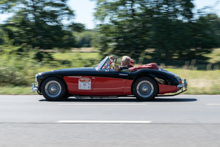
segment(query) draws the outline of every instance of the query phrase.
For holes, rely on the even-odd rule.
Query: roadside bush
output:
[[[25,86],[30,85],[30,82],[34,80],[34,75],[36,74],[35,72],[40,63],[36,62],[38,61],[33,60],[33,52],[19,52],[15,52],[18,48],[19,47],[1,46],[2,52],[0,55],[0,86],[11,85],[16,86],[20,86],[24,85]]]
[[[51,53],[39,51],[38,50],[35,54],[34,52],[34,56],[33,59],[39,62],[44,61],[42,60],[49,62],[47,61],[52,61],[53,59],[52,55],[51,54]]]
[[[28,81],[27,81],[26,77],[22,76],[21,72],[19,72],[19,70],[15,67],[4,67],[6,68],[1,68],[0,71],[0,86],[11,85],[17,86],[22,85],[28,85]]]
[[[31,83],[35,82],[35,75],[40,72],[50,71],[50,70],[67,68],[88,67],[92,67],[97,62],[95,59],[89,58],[86,60],[81,58],[79,53],[76,57],[74,60],[68,60],[68,58],[61,60],[62,59],[57,60],[53,60],[55,59],[50,55],[53,53],[46,54],[42,53],[42,58],[41,60],[37,60],[36,55],[40,52],[36,49],[35,49],[27,51],[23,50],[18,52],[19,48],[20,47],[6,46],[0,46],[3,49],[0,55],[0,86],[4,86],[8,85],[15,86],[29,86],[32,84]]]
[[[95,30],[88,30],[78,33],[74,32],[74,35],[76,39],[76,41],[79,47],[91,47],[92,45],[92,41],[94,37],[95,33],[96,34]]]
[[[85,59],[84,66],[85,67],[92,67],[96,65],[96,63],[100,62],[95,59],[91,58],[90,58],[86,60]]]

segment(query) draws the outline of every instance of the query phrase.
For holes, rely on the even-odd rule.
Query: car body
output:
[[[186,79],[184,79],[184,84],[181,78],[174,74],[170,72],[166,71],[161,68],[157,70],[153,69],[143,69],[133,72],[128,70],[116,71],[114,69],[110,69],[110,65],[111,63],[109,57],[105,57],[96,67],[79,68],[63,69],[50,71],[48,72],[38,73],[35,78],[36,78],[37,86],[33,83],[32,86],[32,91],[41,94],[48,100],[60,100],[64,98],[68,97],[72,95],[107,96],[116,96],[135,95],[137,99],[142,100],[149,100],[153,99],[157,96],[162,94],[171,93],[175,93],[182,90],[182,92],[186,91],[187,87]]]

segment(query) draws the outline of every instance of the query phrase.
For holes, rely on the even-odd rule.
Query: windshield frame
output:
[[[97,72],[98,71],[101,70],[103,66],[104,66],[106,62],[109,58],[107,55],[96,67]]]

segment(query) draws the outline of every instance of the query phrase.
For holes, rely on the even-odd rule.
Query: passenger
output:
[[[121,71],[119,70],[127,69],[131,67],[133,67],[133,65],[134,61],[128,56],[124,56],[122,57],[121,66],[117,66],[115,62],[114,64],[114,57],[112,56],[108,57],[110,58],[112,65],[116,71]]]

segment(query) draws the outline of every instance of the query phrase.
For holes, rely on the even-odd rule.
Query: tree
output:
[[[106,0],[97,0],[97,6],[95,15],[97,19],[103,22],[107,19],[110,23],[100,25],[99,29],[101,34],[101,38],[100,38],[99,42],[104,44],[100,44],[100,48],[103,55],[110,54],[122,55],[126,54],[131,56],[133,58],[137,59],[140,55],[148,46],[148,40],[147,35],[149,26],[148,25],[148,19],[142,19],[143,14],[137,10],[142,6],[140,6],[144,0],[137,1],[131,0],[132,1],[124,0],[118,0],[114,1]],[[108,51],[103,54],[102,52],[107,50]],[[149,13],[151,12],[149,9]]]
[[[67,6],[66,1],[68,0],[6,0],[0,3],[0,11],[5,12],[3,11],[13,12],[16,14],[11,18],[2,26],[4,30],[8,33],[10,39],[14,40],[13,44],[16,45],[24,44],[31,45],[33,48],[38,47],[41,49],[51,49],[55,47],[62,48],[68,48],[76,46],[75,38],[72,34],[72,31],[81,31],[85,28],[82,24],[78,24],[73,22],[74,16],[74,12]],[[65,26],[63,23],[64,21],[68,22]]]
[[[215,14],[211,13],[213,14],[208,14],[205,16],[203,16],[203,20],[204,19],[208,22],[210,30],[210,35],[215,36],[218,42],[218,47],[220,47],[220,17],[219,17]]]
[[[132,0],[117,0],[113,1],[109,0],[97,0],[97,6],[95,15],[97,19],[103,22],[108,19],[108,23],[100,26],[100,32],[106,36],[108,45],[106,50],[111,50],[107,53],[113,53],[118,55],[122,55],[127,54],[136,59],[148,48],[152,48],[152,47],[156,49],[156,57],[159,61],[162,57],[164,53],[166,57],[170,57],[174,53],[173,49],[177,46],[172,43],[173,38],[177,37],[173,30],[173,26],[183,23],[177,18],[182,18],[182,20],[189,21],[192,17],[192,8],[194,7],[190,0],[147,0],[140,0],[136,1]],[[180,28],[184,26],[180,26]]]
[[[79,32],[74,33],[74,35],[76,39],[76,41],[80,48],[81,47],[91,47],[92,45],[92,41],[96,33],[95,30],[86,30],[82,32],[77,33]]]
[[[114,54],[121,56],[126,54],[137,60],[143,53],[148,54],[145,49],[151,48],[155,49],[152,59],[156,62],[167,60],[173,61],[174,60],[185,60],[191,58],[196,58],[196,56],[201,56],[201,54],[209,53],[217,45],[216,38],[217,35],[213,35],[213,26],[218,26],[218,23],[210,25],[211,19],[205,19],[202,17],[195,19],[192,10],[194,7],[192,0],[123,0],[97,0],[97,6],[95,15],[97,20],[105,23],[99,26],[99,29],[102,36],[99,41],[100,45],[98,46],[103,55],[115,53]]]
[[[164,0],[160,1],[154,0],[156,1],[152,1],[152,7],[154,12],[152,16],[150,21],[151,25],[149,37],[151,41],[151,45],[155,50],[155,56],[152,58],[158,62],[162,60],[173,60],[177,53],[178,59],[182,58],[182,56],[183,52],[187,52],[190,48],[190,43],[187,41],[190,34],[188,27],[188,23],[190,23],[193,17],[193,15],[192,10],[194,6],[191,1],[192,0]]]
[[[1,28],[0,31],[0,46],[4,41],[4,32]]]
[[[190,52],[190,56],[194,56],[194,58],[196,54],[201,56],[204,54],[211,53],[214,47],[218,47],[219,45],[218,37],[215,31],[216,28],[214,27],[215,23],[212,16],[209,14],[205,16],[200,16],[198,20],[195,22],[191,24],[191,31],[193,36],[191,38],[192,45],[190,46],[195,50]],[[213,18],[216,19],[216,17]]]

